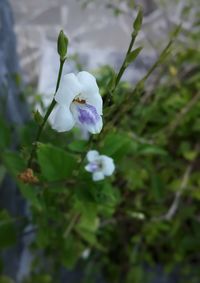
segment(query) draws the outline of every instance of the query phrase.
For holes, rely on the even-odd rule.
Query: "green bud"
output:
[[[67,53],[68,43],[68,39],[62,30],[61,29],[59,36],[58,35],[57,45],[57,49],[58,53],[60,56],[61,60],[64,60]]]
[[[143,19],[143,12],[141,8],[140,7],[136,18],[133,24],[133,26],[134,30],[138,32],[141,28],[142,23]]]

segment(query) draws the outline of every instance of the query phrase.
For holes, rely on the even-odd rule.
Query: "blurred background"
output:
[[[88,69],[94,69],[100,65],[110,64],[117,69],[120,65],[130,40],[130,36],[132,29],[132,22],[137,12],[134,5],[139,5],[143,8],[145,17],[142,30],[137,41],[137,45],[143,45],[144,49],[142,53],[142,58],[138,63],[134,73],[131,71],[125,74],[128,79],[136,82],[144,71],[152,62],[156,57],[161,49],[165,46],[168,40],[168,34],[173,26],[182,23],[185,31],[189,31],[193,25],[196,19],[195,14],[196,4],[193,9],[188,9],[196,2],[190,0],[174,1],[144,0],[140,1],[116,0],[111,1],[107,0],[88,0],[90,1],[78,0],[74,1],[68,0],[63,0],[55,1],[51,0],[45,1],[10,0],[11,7],[13,11],[15,23],[14,27],[17,39],[17,49],[20,61],[20,65],[25,83],[37,83],[39,91],[43,92],[47,91],[45,83],[49,74],[54,73],[54,69],[58,65],[56,53],[56,41],[59,30],[64,29],[70,40],[69,54],[75,58]]]

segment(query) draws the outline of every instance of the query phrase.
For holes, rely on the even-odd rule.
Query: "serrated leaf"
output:
[[[130,150],[132,141],[128,136],[123,133],[114,133],[114,132],[107,135],[102,143],[100,151],[100,153],[105,154],[112,157],[116,162],[116,160],[121,158],[122,157]]]
[[[54,146],[50,145],[40,144],[37,151],[38,161],[41,169],[41,173],[45,179],[49,181],[64,180],[71,176],[72,173],[76,166],[76,161],[74,157],[70,154],[64,150]]]

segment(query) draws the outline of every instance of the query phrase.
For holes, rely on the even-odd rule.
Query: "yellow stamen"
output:
[[[76,102],[81,104],[85,104],[86,102],[86,100],[78,98],[76,98],[72,100],[74,101],[72,102]]]

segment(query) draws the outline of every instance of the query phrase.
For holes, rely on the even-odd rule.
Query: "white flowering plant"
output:
[[[58,38],[58,58],[60,65],[55,93],[52,97],[52,101],[43,117],[37,110],[33,116],[34,120],[20,127],[15,126],[16,131],[2,119],[0,119],[1,137],[0,141],[1,155],[0,180],[8,172],[18,185],[21,194],[28,204],[28,214],[18,219],[13,218],[6,212],[2,210],[0,216],[2,231],[0,235],[2,249],[12,245],[18,238],[33,235],[31,250],[33,254],[32,275],[23,282],[30,283],[60,282],[59,278],[62,268],[75,269],[78,263],[84,274],[81,282],[95,282],[99,274],[109,282],[150,283],[149,273],[144,272],[144,265],[153,266],[161,263],[165,267],[173,269],[180,262],[185,266],[191,262],[191,254],[197,262],[199,256],[196,250],[199,240],[200,231],[195,221],[199,222],[199,217],[191,215],[197,210],[200,192],[196,189],[199,184],[198,162],[199,154],[199,123],[200,103],[198,72],[193,64],[199,60],[199,53],[191,55],[190,48],[177,50],[176,58],[167,56],[179,29],[174,32],[169,42],[147,73],[135,86],[121,80],[124,72],[140,53],[141,48],[132,48],[142,25],[142,13],[140,9],[133,25],[130,44],[120,69],[115,71],[109,66],[102,67],[93,74],[87,71],[63,74],[63,66],[68,63],[67,47],[69,43],[65,34],[61,31]],[[164,84],[158,72],[153,90],[149,91],[146,81],[158,66],[166,72]],[[8,145],[12,143],[13,135],[18,135],[19,145],[16,151],[8,150]],[[185,57],[191,59],[194,74],[185,69]],[[178,210],[182,193],[184,209]],[[87,138],[81,139],[81,132],[87,132]],[[192,190],[190,196],[185,190],[189,185]],[[17,227],[12,226],[15,220],[20,222]],[[185,241],[181,238],[184,230]],[[38,250],[42,255],[42,260],[38,255]],[[196,278],[200,278],[194,273],[194,283]],[[191,88],[194,93],[191,97]],[[31,228],[27,229],[28,223]]]

